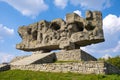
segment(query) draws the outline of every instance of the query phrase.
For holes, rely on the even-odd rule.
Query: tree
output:
[[[119,68],[120,70],[120,56],[115,56],[117,57],[109,58],[108,60],[104,60],[107,62]]]

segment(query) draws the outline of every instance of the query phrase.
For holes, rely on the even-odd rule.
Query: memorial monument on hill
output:
[[[95,58],[85,52],[81,50],[80,49],[81,46],[86,46],[88,45],[97,43],[105,41],[104,40],[102,25],[102,16],[101,12],[97,11],[91,12],[92,11],[87,11],[86,13],[86,17],[85,19],[81,17],[75,13],[70,13],[66,15],[66,21],[63,20],[59,18],[57,19],[55,19],[50,22],[43,20],[39,22],[27,26],[23,26],[19,27],[18,32],[21,38],[22,38],[22,42],[18,44],[17,44],[16,48],[22,50],[26,51],[30,51],[38,54],[42,54],[44,55],[53,50],[62,50],[56,54],[54,58],[53,56],[53,61],[56,60],[65,61],[84,60],[82,61],[96,60]],[[48,62],[52,60],[49,60],[45,62]]]
[[[102,16],[101,12],[97,11],[86,11],[86,17],[84,18],[75,13],[70,13],[66,15],[66,20],[63,20],[59,18],[57,19],[55,19],[49,22],[50,21],[43,20],[39,22],[32,24],[31,24],[27,26],[23,26],[19,27],[18,32],[21,38],[22,38],[22,42],[21,42],[18,44],[16,46],[17,49],[29,52],[33,52],[33,54],[28,56],[17,57],[11,61],[10,66],[11,69],[31,70],[39,71],[58,72],[74,72],[88,74],[93,74],[91,73],[98,74],[118,73],[120,71],[119,70],[113,66],[107,63],[103,62],[97,61],[97,59],[86,52],[80,49],[80,47],[98,43],[103,42],[104,42],[104,37],[102,25]],[[59,50],[61,51],[52,52],[50,52],[54,50]],[[59,62],[60,61],[64,63],[57,63],[55,62]]]

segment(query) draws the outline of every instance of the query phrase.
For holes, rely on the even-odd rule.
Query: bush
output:
[[[102,58],[99,58],[99,60],[108,62],[109,63],[119,68],[120,70],[120,56],[115,56],[117,57],[108,58],[107,60]]]
[[[119,68],[120,70],[120,57],[119,56],[115,56],[117,57],[110,58],[107,60],[105,60],[109,63],[110,63],[115,66]]]

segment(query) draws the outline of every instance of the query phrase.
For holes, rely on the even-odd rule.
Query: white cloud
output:
[[[15,55],[7,54],[9,53],[4,53],[0,52],[0,63],[7,62],[8,62],[15,57],[13,56]]]
[[[87,9],[98,10],[102,10],[110,7],[111,6],[110,1],[111,0],[54,0],[54,4],[58,7],[61,7],[59,8],[64,9],[67,5],[69,1],[72,5],[76,6],[80,5],[83,9]]]
[[[110,58],[112,56],[108,54],[105,54],[102,58],[106,59],[106,60]]]
[[[119,31],[120,33],[120,17],[118,17],[115,15],[110,14],[104,18],[103,21],[104,30],[108,33],[111,34],[113,34]]]
[[[108,49],[102,49],[98,46],[101,44],[92,44],[92,45],[84,47],[81,47],[81,49],[90,53],[90,54],[94,53],[99,54],[105,54],[110,52],[113,51],[113,48],[108,48],[110,49],[106,48]]]
[[[44,0],[18,0],[20,1],[16,0],[1,0],[7,3],[23,14],[23,15],[33,17],[31,18],[35,18],[39,13],[48,9],[48,7],[44,2]]]
[[[77,10],[74,11],[72,11],[80,16],[82,16],[82,15],[81,11]]]
[[[58,7],[62,9],[63,9],[67,6],[68,0],[54,0],[54,4]]]
[[[120,42],[119,40],[117,45],[113,50],[113,52],[120,52]]]
[[[0,43],[3,43],[4,42],[4,38],[11,36],[14,34],[14,29],[11,29],[7,27],[2,24],[0,24]]]
[[[0,39],[1,39],[5,36],[9,36],[14,34],[14,29],[11,29],[7,27],[2,24],[0,24]]]
[[[87,9],[100,10],[110,7],[110,0],[70,0],[71,4],[72,4],[76,6],[80,5],[82,8]]]

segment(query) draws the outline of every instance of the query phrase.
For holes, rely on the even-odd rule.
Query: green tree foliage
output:
[[[106,61],[119,68],[120,70],[120,56],[115,56],[117,57],[110,58],[107,60]]]
[[[116,57],[109,58],[111,57],[107,58],[109,59],[99,58],[100,61],[105,61],[119,68],[120,70],[120,56],[116,56]]]

